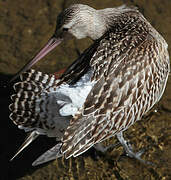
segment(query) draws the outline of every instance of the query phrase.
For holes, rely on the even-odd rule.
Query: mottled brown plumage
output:
[[[37,160],[34,165],[50,160],[62,155],[68,158],[72,156],[77,156],[87,150],[92,146],[110,137],[116,135],[127,150],[128,155],[139,158],[130,151],[122,138],[122,132],[137,121],[159,101],[164,91],[170,69],[169,55],[167,49],[167,44],[163,38],[149,23],[136,8],[130,8],[125,6],[100,10],[96,10],[84,5],[74,5],[60,14],[59,19],[63,18],[57,25],[60,29],[67,28],[69,33],[78,38],[82,38],[87,36],[94,40],[94,43],[87,49],[82,54],[77,60],[73,62],[60,78],[49,85],[53,76],[44,75],[39,76],[38,81],[35,80],[38,73],[32,70],[24,74],[30,77],[22,80],[23,82],[19,83],[19,97],[22,93],[27,94],[36,94],[35,98],[31,95],[27,96],[33,106],[33,111],[38,116],[31,122],[25,116],[26,112],[29,119],[30,117],[26,107],[21,115],[15,109],[19,104],[23,108],[23,99],[13,98],[14,102],[11,109],[13,112],[12,119],[17,125],[22,124],[23,127],[32,127],[33,129],[49,136],[49,129],[53,129],[51,135],[56,137],[61,140],[61,144],[46,153]],[[66,123],[62,126],[63,132],[58,134],[59,128],[57,128],[59,121],[60,112],[61,105],[57,104],[55,108],[58,114],[56,117],[51,117],[54,113],[47,104],[55,104],[49,96],[58,92],[58,87],[66,84],[72,87],[78,83],[83,76],[88,73],[89,78],[88,82],[93,83],[92,87],[83,104],[70,118],[64,116]],[[89,21],[93,21],[94,28],[88,27]],[[37,110],[41,103],[44,105],[43,110]],[[65,102],[69,103],[73,99],[68,98]],[[46,76],[48,80],[43,83],[43,78]],[[55,36],[59,36],[59,30],[57,29]],[[47,115],[41,117],[41,112]],[[27,99],[25,95],[21,98]],[[78,24],[82,21],[81,26]],[[83,25],[87,23],[87,27]],[[51,122],[51,127],[48,123]]]

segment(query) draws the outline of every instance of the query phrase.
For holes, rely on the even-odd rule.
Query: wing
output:
[[[95,144],[102,141],[107,138],[113,136],[118,132],[126,129],[136,121],[140,119],[144,113],[148,111],[160,98],[166,85],[169,69],[169,60],[166,45],[158,42],[150,35],[138,37],[139,36],[127,36],[117,42],[113,40],[114,37],[111,32],[108,37],[103,39],[100,43],[100,45],[90,62],[92,68],[94,68],[94,74],[92,78],[96,83],[87,98],[83,108],[72,120],[64,135],[63,140],[62,152],[64,153],[66,158],[73,156],[77,156],[85,151]]]
[[[56,92],[56,88],[57,88],[56,84],[58,84],[59,80],[56,80],[54,75],[48,75],[31,69],[21,75],[21,82],[16,83],[14,86],[16,93],[11,97],[13,102],[9,107],[11,111],[10,118],[15,124],[26,131],[30,131],[37,130],[39,134],[45,134],[51,137],[51,136],[56,137],[60,140],[63,135],[64,130],[69,124],[70,116],[66,117],[60,116],[59,111],[61,107],[57,102],[57,100],[65,100],[67,103],[72,101],[66,96]]]

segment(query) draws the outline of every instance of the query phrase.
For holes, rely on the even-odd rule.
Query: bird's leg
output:
[[[135,153],[134,151],[133,153],[133,149],[131,145],[132,144],[130,144],[124,139],[122,131],[121,133],[120,131],[117,135],[117,137],[119,141],[122,145],[123,146],[126,153],[129,157],[137,159],[141,162],[145,164],[151,164],[152,166],[152,163],[148,161],[143,161],[145,160],[141,159],[141,155],[144,153],[145,149],[141,149],[141,150]]]
[[[108,149],[117,147],[120,143],[118,142],[119,143],[109,145],[106,147],[105,147],[100,143],[98,143],[93,146],[96,150],[101,152],[104,153],[108,150]]]

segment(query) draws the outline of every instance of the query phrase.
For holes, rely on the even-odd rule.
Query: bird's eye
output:
[[[63,28],[63,31],[66,32],[68,31],[68,28]]]

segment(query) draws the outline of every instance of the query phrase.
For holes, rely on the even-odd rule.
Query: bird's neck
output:
[[[89,33],[91,34],[87,35],[92,39],[94,40],[98,39],[104,35],[110,28],[114,28],[112,29],[118,28],[122,29],[123,28],[129,24],[133,23],[134,20],[139,18],[140,13],[135,9],[130,8],[128,7],[122,6],[118,8],[109,8],[98,10],[95,11],[97,12],[93,14],[92,18],[93,22],[90,27]],[[135,19],[134,18],[135,16]]]

